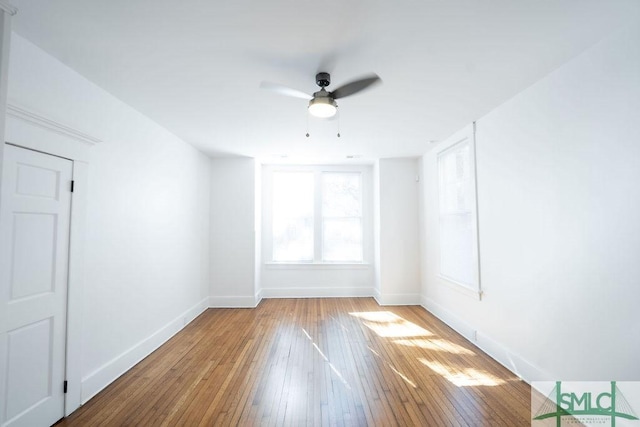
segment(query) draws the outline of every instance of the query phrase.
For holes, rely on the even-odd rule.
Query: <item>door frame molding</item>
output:
[[[83,143],[70,135],[62,133],[54,126],[42,126],[43,121],[37,124],[32,121],[22,120],[14,115],[6,114],[5,142],[20,147],[38,151],[71,160],[73,164],[72,178],[74,182],[74,191],[71,198],[68,275],[67,292],[67,321],[66,336],[65,377],[68,382],[64,412],[66,417],[82,405],[82,314],[84,279],[84,246],[87,227],[86,218],[88,191],[88,177],[92,145]],[[59,125],[55,120],[39,115],[42,119]],[[99,141],[98,137],[93,140]]]

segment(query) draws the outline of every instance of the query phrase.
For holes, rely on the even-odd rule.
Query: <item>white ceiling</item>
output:
[[[13,20],[15,31],[196,147],[211,155],[279,156],[337,158],[355,154],[368,158],[422,155],[429,147],[429,141],[439,141],[485,114],[621,26],[639,20],[640,2],[636,0],[539,0],[535,1],[489,0],[446,1],[334,0],[313,2],[306,0],[182,0],[11,0],[20,11]],[[332,88],[372,71],[380,75],[384,83],[366,92],[339,101],[341,138],[337,138],[338,121],[309,120],[310,138],[306,138],[307,126],[306,101],[260,90],[258,86],[264,79],[311,93],[316,89],[314,77],[319,70],[332,72]]]

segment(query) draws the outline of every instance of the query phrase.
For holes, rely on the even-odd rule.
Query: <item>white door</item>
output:
[[[0,206],[0,426],[49,426],[64,416],[64,394],[66,307],[71,195],[72,161],[6,144],[5,148]]]

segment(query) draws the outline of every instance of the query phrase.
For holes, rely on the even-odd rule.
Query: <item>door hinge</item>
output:
[[[76,181],[72,180],[71,181],[71,192],[74,192],[74,182]]]
[[[68,387],[68,382],[66,379],[63,384],[63,391],[66,395]]]

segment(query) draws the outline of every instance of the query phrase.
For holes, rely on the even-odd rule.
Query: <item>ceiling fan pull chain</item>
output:
[[[339,138],[341,137],[340,130],[340,114],[338,111],[337,118],[337,129],[338,127],[337,133],[337,137]]]
[[[309,115],[308,113],[304,116],[306,116],[306,136],[308,139],[310,135],[309,132]]]

